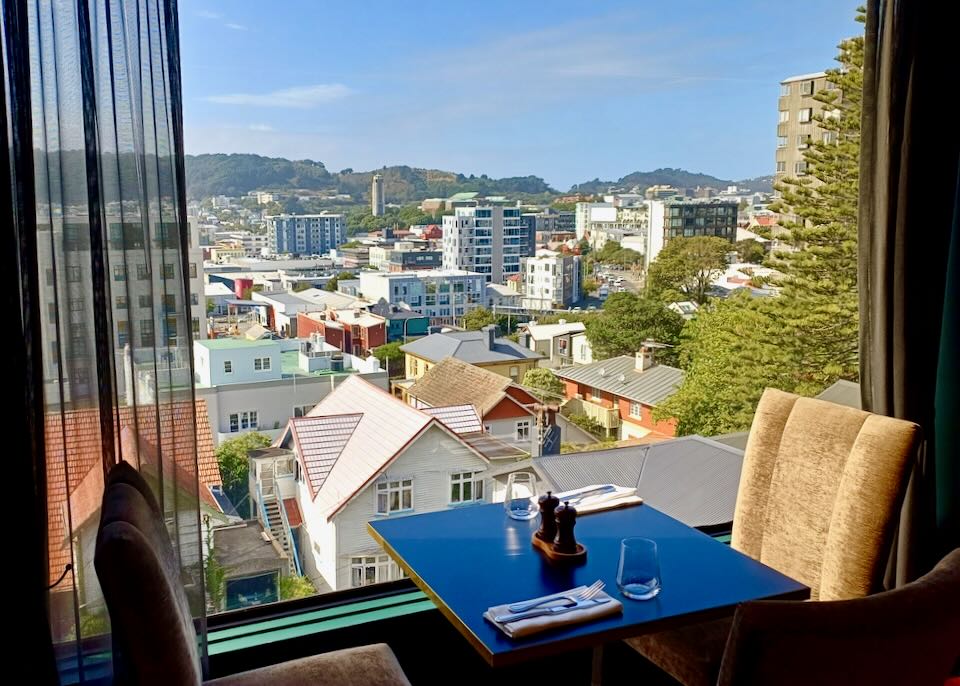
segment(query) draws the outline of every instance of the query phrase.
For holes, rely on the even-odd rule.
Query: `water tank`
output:
[[[331,357],[330,362],[330,367],[331,371],[336,372],[344,372],[344,357],[341,355],[336,355]]]

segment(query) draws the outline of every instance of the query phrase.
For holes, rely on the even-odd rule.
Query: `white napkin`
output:
[[[555,494],[560,501],[570,500],[572,506],[576,508],[578,514],[584,514],[640,504],[644,501],[637,494],[637,489],[607,484],[597,484]],[[594,490],[605,488],[610,490],[589,494],[580,499],[580,495]]]
[[[482,616],[511,638],[519,638],[531,635],[546,630],[593,620],[622,612],[622,604],[616,599],[601,591],[595,598],[600,599],[610,598],[609,602],[555,615],[544,615],[505,624],[496,622],[493,618],[510,612],[509,607],[512,603],[491,607]],[[558,599],[538,607],[547,607],[568,604],[566,600]],[[580,586],[567,592],[569,594],[578,594],[585,590],[587,586]]]

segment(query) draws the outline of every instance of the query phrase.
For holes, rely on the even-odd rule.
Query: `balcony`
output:
[[[584,415],[595,421],[603,428],[609,431],[619,428],[620,424],[620,418],[618,408],[607,408],[588,400],[578,398],[574,398],[567,401],[563,406],[564,410],[564,414],[577,414]]]

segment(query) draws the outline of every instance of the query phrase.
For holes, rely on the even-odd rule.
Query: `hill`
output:
[[[769,193],[773,193],[773,185],[774,175],[768,175],[740,180],[735,182],[737,186],[744,187],[756,192]]]
[[[404,203],[418,201],[428,197],[447,197],[458,192],[474,191],[485,195],[536,196],[557,193],[542,178],[530,176],[496,179],[483,175],[477,177],[446,171],[399,166],[385,167],[376,171],[356,172],[348,168],[338,173],[330,173],[322,163],[309,160],[294,161],[249,154],[205,154],[186,156],[186,180],[188,197],[197,199],[214,195],[239,196],[256,189],[287,190],[297,189],[316,190],[333,190],[350,194],[358,201],[368,200],[373,173],[383,174],[386,198],[392,203]]]
[[[604,181],[597,179],[576,185],[571,188],[571,192],[590,194],[606,192],[610,188],[616,188],[628,190],[638,186],[641,191],[652,185],[667,185],[679,188],[695,188],[699,186],[707,186],[717,188],[723,188],[734,183],[733,181],[725,180],[706,174],[690,172],[682,169],[666,168],[662,168],[647,172],[633,172],[615,181]]]

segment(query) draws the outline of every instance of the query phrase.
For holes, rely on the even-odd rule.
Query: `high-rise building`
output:
[[[371,212],[373,216],[383,216],[385,213],[385,202],[383,176],[379,174],[375,174],[372,179],[371,198]]]
[[[509,276],[520,273],[522,258],[532,254],[528,228],[522,217],[520,208],[506,206],[488,200],[487,204],[455,207],[455,215],[443,216],[443,268],[464,270],[483,274],[488,282],[503,283]]]
[[[664,223],[663,230],[664,244],[673,238],[708,236],[724,238],[732,243],[736,242],[738,205],[737,201],[727,201],[716,199],[667,200],[663,203],[664,211]]]
[[[552,250],[538,250],[535,256],[523,259],[523,288],[522,307],[533,310],[542,310],[567,308],[581,299],[582,293],[580,256],[566,255]]]
[[[484,275],[458,270],[448,270],[444,269],[388,273],[366,270],[359,272],[360,290],[366,300],[401,306],[429,317],[431,325],[455,324],[469,311],[482,305],[484,293]]]
[[[345,215],[324,212],[319,214],[303,215],[279,215],[266,217],[271,252],[275,254],[310,255],[316,254],[322,255],[337,247],[345,242]]]
[[[778,115],[775,180],[779,181],[786,177],[799,177],[805,175],[807,163],[804,159],[804,152],[814,140],[831,142],[835,133],[823,129],[815,120],[816,116],[823,113],[824,105],[813,97],[820,91],[835,89],[835,85],[827,80],[825,72],[814,73],[790,77],[781,82],[778,103]]]

